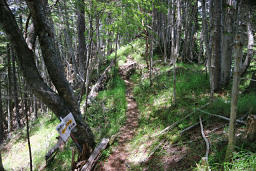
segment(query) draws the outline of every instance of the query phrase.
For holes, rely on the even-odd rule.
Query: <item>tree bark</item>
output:
[[[213,38],[212,61],[211,60],[212,67],[212,74],[213,80],[212,78],[213,87],[212,85],[213,91],[216,91],[220,89],[220,84],[221,58],[221,0],[215,0],[214,3],[214,14],[213,18],[214,22],[214,33]]]
[[[231,159],[232,155],[233,150],[234,152],[235,140],[235,124],[237,112],[237,106],[239,90],[240,76],[240,68],[242,60],[243,52],[242,50],[243,46],[242,35],[238,33],[237,33],[235,37],[234,55],[235,59],[235,65],[233,77],[232,93],[231,106],[230,120],[229,124],[228,139],[228,144],[226,154],[226,161],[230,159]]]
[[[221,84],[222,86],[226,86],[229,82],[231,77],[231,70],[232,56],[232,52],[233,34],[233,12],[231,8],[232,7],[225,7],[228,8],[224,10],[225,14],[223,14],[224,18],[223,20],[224,22],[223,34],[222,47],[222,51],[221,70]],[[228,0],[228,5],[232,6],[232,4],[231,2],[230,4]]]
[[[27,3],[31,11],[32,17],[37,31],[39,36],[39,40],[45,63],[48,70],[49,75],[52,81],[58,92],[59,93],[54,92],[43,80],[40,75],[35,64],[34,60],[34,56],[33,52],[29,49],[21,33],[15,20],[14,16],[8,6],[4,0],[0,0],[1,7],[0,10],[0,26],[7,35],[8,38],[16,51],[19,66],[28,85],[32,90],[36,96],[40,99],[55,113],[57,117],[61,117],[63,118],[70,112],[72,112],[77,123],[77,125],[72,131],[74,139],[73,139],[80,147],[84,144],[88,144],[89,147],[93,148],[95,145],[93,133],[89,127],[82,119],[78,104],[74,97],[73,92],[69,84],[64,76],[64,70],[60,60],[59,54],[55,44],[55,40],[52,28],[51,29],[52,25],[49,24],[45,11],[45,7],[40,0],[32,0],[34,1],[27,0]]]
[[[77,26],[78,40],[78,44],[77,57],[79,61],[79,68],[81,76],[84,80],[86,72],[85,68],[86,62],[86,60],[87,52],[85,38],[85,9],[84,11],[85,7],[84,0],[78,0],[77,5],[78,10],[77,15],[78,15]]]

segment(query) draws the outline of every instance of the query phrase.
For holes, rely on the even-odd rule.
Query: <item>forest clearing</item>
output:
[[[32,0],[17,1],[13,0],[0,0],[0,171],[9,170],[57,170],[94,171],[153,170],[207,170],[256,170],[256,73],[255,50],[256,3],[252,0],[161,0],[157,1],[129,0],[111,1],[91,0],[87,1],[81,0]]]

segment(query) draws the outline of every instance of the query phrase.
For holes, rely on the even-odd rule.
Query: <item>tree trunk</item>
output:
[[[152,29],[150,33],[150,40],[151,38],[150,42],[151,40],[150,45],[150,52],[149,67],[149,71],[150,81],[150,85],[151,87],[153,83],[152,82],[152,76],[153,60],[153,54],[154,56],[153,52],[154,48],[153,50],[154,46],[154,34],[153,36],[154,32],[154,3],[152,0]]]
[[[174,62],[175,44],[175,6],[174,2],[176,1],[172,0],[171,5],[172,6],[171,11],[172,11],[171,14],[171,46],[170,61],[171,63]]]
[[[12,102],[12,88],[11,73],[11,60],[10,47],[8,43],[7,48],[7,61],[8,59],[7,63],[8,77],[8,89],[7,93],[8,97],[8,110],[7,108],[8,114],[8,133],[10,133],[13,127],[12,120],[13,113],[12,110],[11,106]]]
[[[95,23],[96,27],[96,34],[97,42],[96,47],[97,45],[96,49],[97,48],[96,56],[97,60],[97,73],[98,77],[100,73],[101,57],[102,59],[101,50],[101,45],[100,30],[100,17],[97,15]]]
[[[34,170],[33,169],[32,160],[32,154],[30,142],[29,127],[29,118],[28,116],[29,108],[27,103],[28,99],[27,101],[28,95],[27,97],[27,92],[25,92],[24,97],[24,106],[25,110],[24,110],[26,118],[26,127],[27,139],[29,152],[30,166],[30,171]]]
[[[203,38],[206,51],[207,62],[207,66],[209,73],[209,79],[211,80],[209,80],[211,88],[210,93],[212,98],[213,96],[212,80],[212,76],[211,61],[211,52],[209,36],[209,32],[208,25],[206,17],[206,5],[205,0],[202,0],[202,15],[203,31]]]
[[[93,40],[93,18],[92,13],[94,5],[92,0],[90,2],[90,10],[89,21],[90,19],[89,24],[90,24],[89,37],[89,41],[88,54],[86,62],[86,78],[83,79],[87,82],[85,82],[85,91],[86,99],[84,111],[86,112],[87,110],[88,96],[89,90],[91,69],[92,67],[91,68],[92,63],[91,60],[92,62]]]
[[[4,136],[3,123],[4,119],[3,121],[4,118],[3,116],[2,101],[2,87],[1,82],[0,83],[0,145],[2,144],[3,138]],[[3,164],[2,165],[2,160],[1,151],[3,150],[0,150],[0,171],[4,171]],[[0,78],[0,81],[3,81],[2,80],[2,78]]]
[[[221,84],[222,86],[226,86],[229,82],[231,77],[231,70],[232,56],[232,52],[233,34],[233,13],[231,8],[230,7],[224,10],[225,14],[223,14],[224,20],[223,18],[224,23],[223,34],[222,47],[222,51],[221,70]],[[229,1],[228,1],[229,5],[232,6],[232,1],[230,4]]]
[[[254,49],[253,51],[254,43],[254,37],[252,27],[252,15],[250,9],[251,8],[247,8],[249,12],[248,15],[247,27],[248,43],[247,47],[248,51],[247,49],[247,54],[246,58],[243,63],[241,70],[241,74],[243,75],[246,71],[249,66],[252,59],[254,55]]]
[[[177,17],[176,22],[177,28],[176,41],[175,45],[176,45],[174,53],[173,66],[174,67],[173,70],[173,102],[175,106],[176,104],[176,62],[179,56],[180,44],[181,25],[181,13],[180,0],[177,0]]]
[[[78,12],[77,28],[78,34],[78,52],[77,57],[79,61],[79,67],[80,73],[82,78],[84,78],[86,73],[85,69],[86,61],[87,52],[86,50],[85,33],[85,7],[84,0],[80,0],[77,2]]]
[[[21,122],[21,117],[19,111],[19,107],[18,103],[19,105],[18,97],[17,82],[16,72],[15,61],[15,55],[16,55],[14,51],[11,48],[12,64],[12,69],[13,85],[13,93],[14,99],[15,111],[15,115],[17,122],[17,124],[18,128],[22,128],[20,127],[22,126],[20,120]]]
[[[214,24],[214,31],[213,40],[212,59],[211,63],[212,71],[213,91],[216,91],[220,89],[220,80],[221,62],[221,1],[223,0],[215,0],[214,3],[214,13],[215,15],[213,16]]]
[[[231,159],[232,155],[233,150],[234,152],[235,138],[235,124],[237,112],[237,106],[239,90],[240,76],[240,68],[242,60],[243,52],[243,46],[242,35],[238,33],[237,34],[235,37],[234,55],[235,59],[235,65],[233,77],[232,93],[231,106],[230,120],[229,124],[228,139],[228,144],[226,154],[226,161],[230,159]]]
[[[28,85],[33,91],[36,96],[40,99],[55,113],[58,118],[60,117],[64,118],[70,111],[74,115],[77,125],[72,131],[74,141],[78,146],[82,147],[83,143],[94,149],[95,144],[93,134],[90,128],[82,119],[78,104],[73,94],[73,91],[71,87],[64,76],[64,71],[63,66],[60,60],[58,49],[56,48],[53,27],[46,14],[46,6],[39,0],[30,1],[26,0],[31,12],[34,24],[39,36],[39,41],[44,59],[48,72],[53,84],[56,88],[58,93],[56,93],[44,82],[39,73],[33,59],[34,54],[28,47],[18,27],[13,14],[4,0],[0,0],[1,7],[0,10],[0,25],[15,49],[17,54],[18,63],[25,79]]]

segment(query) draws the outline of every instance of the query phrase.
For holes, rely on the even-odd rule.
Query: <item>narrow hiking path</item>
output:
[[[136,101],[135,100],[133,94],[134,83],[129,79],[130,74],[129,70],[131,69],[130,67],[136,63],[130,58],[128,58],[126,62],[119,70],[121,75],[125,82],[126,86],[126,96],[127,106],[126,117],[126,121],[122,128],[120,129],[118,139],[118,146],[114,148],[108,159],[104,162],[100,170],[114,170],[122,171],[124,170],[128,170],[129,166],[127,162],[127,159],[129,155],[128,147],[129,143],[132,139],[135,134],[136,130],[138,126],[138,116],[139,114]]]

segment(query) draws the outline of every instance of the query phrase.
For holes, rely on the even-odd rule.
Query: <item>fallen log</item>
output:
[[[82,167],[81,171],[88,171],[92,170],[92,169],[96,163],[99,159],[101,155],[101,153],[107,146],[109,142],[109,139],[103,138],[100,144],[96,147],[91,155],[88,160],[86,164]]]
[[[137,63],[133,61],[130,61],[125,64],[121,66],[120,67],[120,72],[124,79],[129,79],[130,76],[135,72],[137,67]]]
[[[89,94],[88,95],[87,99],[87,103],[85,102],[83,103],[82,108],[82,113],[84,113],[86,106],[86,105],[90,105],[95,99],[98,94],[98,92],[103,86],[105,81],[107,80],[108,74],[113,66],[114,66],[114,60],[112,60],[109,66],[106,68],[97,81],[92,87]]]

